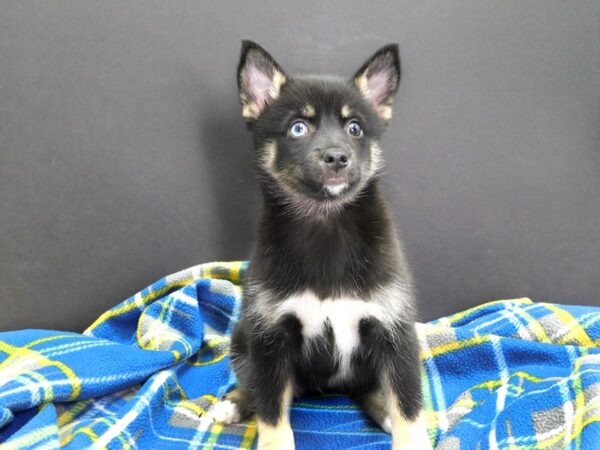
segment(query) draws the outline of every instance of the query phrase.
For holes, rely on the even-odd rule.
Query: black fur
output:
[[[360,401],[381,390],[384,380],[389,383],[406,418],[414,419],[422,409],[419,351],[414,325],[412,280],[396,231],[378,186],[379,165],[376,145],[390,120],[377,107],[390,105],[398,87],[400,68],[397,45],[386,46],[373,55],[350,81],[328,77],[287,77],[271,56],[255,43],[244,41],[237,79],[243,105],[261,113],[246,118],[253,133],[257,168],[264,201],[258,227],[258,235],[244,283],[244,306],[232,340],[232,362],[241,387],[261,420],[274,425],[280,420],[283,391],[288,383],[293,383],[296,391],[319,391],[333,389],[351,394]],[[302,322],[293,313],[270,318],[272,311],[287,298],[309,290],[322,300],[349,297],[372,301],[371,296],[378,292],[395,296],[399,292],[385,286],[400,286],[406,295],[390,301],[404,302],[401,307],[388,311],[392,316],[386,324],[373,317],[364,317],[359,324],[360,345],[353,351],[350,377],[332,382],[340,369],[334,331],[327,320],[319,337],[304,339]],[[368,98],[360,91],[357,81],[364,74],[367,80],[379,79],[375,99]],[[283,75],[285,82],[266,94],[255,86],[272,79],[276,71]],[[330,168],[331,152],[343,154],[350,163],[346,169]],[[301,138],[294,138],[290,127],[299,119],[311,130]],[[349,125],[353,119],[363,128],[361,137],[351,135]],[[340,178],[344,180],[342,191],[329,188],[328,182]],[[381,400],[367,408],[381,419]],[[341,117],[344,107],[351,112],[351,117]]]

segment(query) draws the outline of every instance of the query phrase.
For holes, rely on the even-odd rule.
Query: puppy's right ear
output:
[[[241,55],[238,67],[238,85],[242,107],[242,115],[246,120],[250,122],[257,119],[264,111],[271,102],[278,98],[281,88],[286,83],[286,77],[283,71],[271,56],[260,46],[252,41],[244,40],[242,43]]]

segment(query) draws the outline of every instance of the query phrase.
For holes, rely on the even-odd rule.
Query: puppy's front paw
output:
[[[293,433],[291,427],[283,425],[275,427],[264,427],[259,425],[258,441],[257,450],[294,450],[295,446]]]
[[[392,420],[392,450],[431,450],[432,446],[429,438],[425,416],[426,413],[422,412],[414,421],[409,422],[396,416],[396,421]]]
[[[259,450],[295,450],[295,445],[293,439],[289,440],[288,439],[282,440],[265,441],[259,437],[257,448]]]
[[[236,403],[231,400],[225,399],[218,402],[213,406],[212,411],[212,416],[214,421],[228,425],[231,424],[240,422],[241,416],[238,407]]]
[[[392,450],[432,450],[432,446],[429,440],[427,433],[423,435],[418,436],[405,440],[393,439],[392,446]]]
[[[392,446],[392,450],[432,450],[433,448],[430,443],[428,439],[425,441],[420,440],[417,442],[416,440],[412,440],[409,442],[393,442]]]

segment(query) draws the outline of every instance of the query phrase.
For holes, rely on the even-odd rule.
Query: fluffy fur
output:
[[[264,199],[253,253],[245,281],[242,314],[232,337],[232,363],[240,384],[216,410],[223,421],[238,420],[253,412],[257,414],[260,448],[294,448],[287,410],[293,396],[303,392],[340,391],[352,395],[385,430],[392,433],[393,449],[415,448],[421,450],[429,447],[422,411],[419,350],[414,325],[414,295],[411,276],[397,233],[379,189],[377,180],[383,165],[379,141],[391,117],[392,104],[401,77],[397,45],[386,45],[369,58],[351,79],[317,76],[289,77],[265,50],[253,42],[244,41],[237,75],[243,114],[254,137],[256,167]]]

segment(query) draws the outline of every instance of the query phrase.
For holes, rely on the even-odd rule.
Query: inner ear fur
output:
[[[248,121],[256,120],[272,102],[278,98],[282,87],[287,81],[285,73],[270,54],[254,41],[243,40],[240,59],[238,67],[238,85],[242,110],[242,116]]]
[[[401,73],[399,51],[397,44],[388,44],[377,51],[364,63],[354,76],[352,81],[354,85],[368,102],[371,104],[379,116],[387,122],[392,116],[392,105],[399,86]]]

